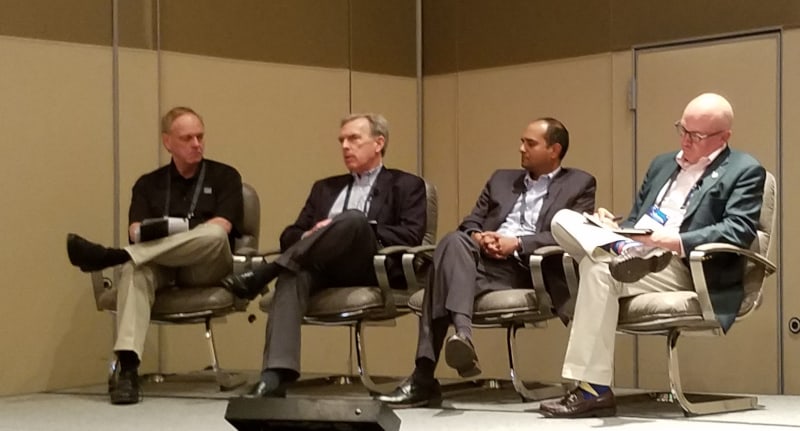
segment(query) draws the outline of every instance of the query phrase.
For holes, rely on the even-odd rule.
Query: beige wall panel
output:
[[[423,175],[437,187],[438,195],[438,237],[440,238],[446,233],[455,229],[463,217],[458,208],[458,83],[458,76],[454,74],[424,77],[423,93]]]
[[[797,365],[800,361],[800,334],[792,334],[787,329],[788,322],[791,317],[800,317],[800,294],[797,289],[800,284],[800,268],[795,263],[800,255],[800,244],[797,240],[800,236],[800,226],[795,215],[800,214],[800,200],[794,191],[800,182],[800,170],[796,169],[800,154],[800,96],[800,34],[800,30],[785,31],[783,42],[783,140],[781,159],[783,165],[782,178],[783,191],[782,196],[783,213],[786,217],[782,227],[782,254],[781,278],[783,289],[782,299],[784,318],[780,323],[783,327],[783,363],[785,394],[800,394],[800,369]]]
[[[773,36],[754,39],[681,47],[641,53],[637,61],[638,84],[637,177],[641,179],[650,161],[657,154],[679,148],[679,140],[671,124],[681,116],[685,103],[703,91],[715,91],[727,96],[734,107],[736,119],[730,144],[735,148],[751,153],[770,171],[777,172],[777,97],[777,42]],[[685,386],[688,390],[774,393],[778,392],[777,277],[771,277],[767,282],[766,292],[760,310],[745,321],[735,325],[727,336],[718,338],[688,337],[680,339],[680,356]],[[665,387],[668,383],[664,337],[640,337],[639,368],[641,386],[646,388]]]
[[[279,233],[296,218],[315,180],[344,172],[337,140],[340,118],[348,113],[348,71],[241,61],[164,52],[162,56],[162,111],[174,105],[188,105],[198,110],[205,120],[207,157],[234,165],[240,172],[244,180],[257,188],[261,199],[261,249],[277,247]],[[260,367],[266,315],[258,310],[256,303],[251,303],[248,313],[233,315],[215,329],[221,364],[226,367],[255,369]],[[347,331],[336,328],[304,328],[303,371],[345,371],[349,345]],[[207,365],[208,357],[200,326],[180,328],[171,326],[162,328],[162,360],[166,370],[194,369]],[[251,313],[257,318],[253,323],[247,323],[246,316]]]
[[[459,75],[458,92],[458,166],[459,214],[465,215],[472,209],[479,193],[492,172],[499,168],[520,168],[520,158],[518,150],[520,135],[531,120],[541,116],[552,116],[563,121],[570,132],[570,146],[564,165],[587,170],[596,176],[601,186],[598,190],[598,202],[611,202],[611,189],[602,185],[611,183],[612,160],[611,95],[612,64],[610,54],[463,73]],[[560,380],[560,371],[567,340],[567,330],[555,321],[547,330],[522,331],[520,346],[521,358],[536,358],[536,366],[522,372],[523,376],[555,381]],[[505,335],[500,331],[475,331],[476,347],[481,358],[484,374],[488,376],[505,377],[508,372],[505,350]]]
[[[118,51],[119,71],[119,209],[120,213],[119,226],[119,245],[125,245],[128,241],[128,213],[133,185],[140,176],[159,167],[160,136],[159,131],[158,91],[158,60],[156,51],[122,48]],[[158,370],[158,341],[157,326],[152,325],[148,335],[141,367],[143,372]]]
[[[390,138],[384,162],[387,167],[400,169],[417,174],[417,91],[416,78],[403,77],[357,72],[353,72],[351,79],[351,105],[353,113],[366,112],[375,112],[383,114],[389,122]]]
[[[112,239],[112,170],[111,49],[101,47],[0,37],[0,103],[0,140],[4,161],[0,182],[5,185],[6,209],[0,217],[4,245],[0,251],[6,288],[14,294],[0,304],[0,395],[39,391],[100,382],[104,380],[111,342],[109,318],[95,310],[89,277],[71,266],[65,252],[66,232],[78,232],[94,240],[109,243]]]
[[[606,190],[610,187],[612,194],[610,201],[598,199],[597,205],[611,210],[617,214],[627,214],[632,206],[634,194],[638,186],[631,174],[634,165],[633,160],[634,155],[633,130],[633,112],[629,108],[628,101],[629,91],[633,73],[631,51],[612,53],[611,99],[612,131],[612,147],[611,173],[607,183],[598,183],[598,190]],[[614,385],[620,387],[635,387],[635,346],[634,337],[620,334],[616,337]]]

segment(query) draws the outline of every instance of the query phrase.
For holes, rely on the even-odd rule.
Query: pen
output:
[[[614,216],[612,220],[615,222],[617,222],[623,220],[624,217],[622,216]]]

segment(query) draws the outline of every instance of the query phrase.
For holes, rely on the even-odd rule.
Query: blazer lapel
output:
[[[654,204],[659,194],[671,176],[675,175],[679,168],[677,162],[674,158],[670,158],[657,172],[650,181],[647,192],[643,200],[637,216],[637,220],[647,213]]]
[[[697,210],[705,195],[722,177],[728,166],[730,149],[726,148],[705,170],[703,174],[698,181],[700,185],[698,189],[690,196],[689,202],[684,216],[684,220],[689,219],[693,213]]]
[[[324,208],[325,210],[323,218],[327,217],[341,192],[354,180],[351,174],[345,174],[333,178],[329,183],[330,188],[327,193],[323,194],[322,197],[319,208]]]
[[[522,193],[525,191],[524,179],[527,173],[524,169],[511,185],[511,188],[503,190],[502,195],[498,196],[497,200],[500,205],[500,211],[497,213],[499,217],[497,227],[499,227],[504,222]]]
[[[377,216],[385,204],[390,194],[392,183],[392,174],[384,165],[379,173],[376,179],[369,196],[370,202],[367,216],[368,220],[377,220]]]
[[[546,219],[549,222],[551,218],[551,212],[558,207],[554,206],[554,202],[559,202],[559,197],[566,185],[565,177],[567,173],[567,168],[562,167],[558,174],[551,181],[544,199],[542,205],[536,224],[536,231],[541,232],[550,228],[545,229],[543,225]]]

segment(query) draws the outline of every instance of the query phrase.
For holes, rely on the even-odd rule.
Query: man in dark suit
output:
[[[552,227],[555,238],[580,264],[580,283],[571,333],[561,376],[580,382],[577,388],[562,399],[540,404],[541,411],[548,417],[610,416],[616,413],[616,403],[610,387],[613,375],[614,345],[620,298],[649,292],[691,290],[693,282],[685,259],[672,259],[673,254],[684,258],[701,243],[722,242],[748,248],[756,235],[766,174],[764,168],[750,155],[731,149],[727,143],[731,135],[733,111],[729,102],[717,94],[705,93],[695,98],[686,106],[681,120],[675,123],[681,144],[681,150],[659,156],[650,165],[632,210],[621,226],[651,229],[650,235],[620,236],[607,229],[586,223],[583,215],[564,210],[554,216]],[[724,331],[730,327],[742,301],[744,265],[741,260],[715,257],[706,266],[708,288],[715,313]],[[600,207],[595,215],[611,227],[617,227],[610,212]]]
[[[426,226],[426,195],[424,181],[416,175],[383,167],[383,159],[389,139],[388,124],[383,116],[376,114],[355,114],[342,119],[339,137],[345,164],[350,173],[321,180],[315,183],[295,223],[285,229],[280,237],[282,254],[274,261],[251,271],[228,277],[222,281],[236,296],[252,298],[259,294],[270,281],[277,277],[275,292],[269,311],[261,379],[248,396],[255,397],[283,395],[286,385],[299,377],[301,324],[311,295],[322,288],[361,285],[377,285],[372,259],[379,247],[398,245],[414,246],[421,244]],[[402,271],[399,265],[389,267],[390,280],[402,279]]]
[[[427,405],[441,397],[439,386],[433,375],[448,328],[452,322],[457,332],[448,339],[445,351],[446,362],[465,378],[481,373],[472,342],[471,331],[473,304],[476,297],[488,291],[531,287],[532,283],[527,264],[529,255],[539,247],[556,244],[549,230],[551,217],[561,208],[592,212],[594,208],[596,184],[594,177],[580,170],[561,167],[561,162],[568,149],[569,139],[568,131],[560,121],[550,118],[542,118],[529,123],[521,138],[521,170],[498,170],[489,179],[471,214],[464,219],[457,230],[446,235],[437,246],[434,253],[432,273],[426,290],[420,322],[416,366],[412,375],[393,392],[377,398],[394,407],[411,407]],[[566,290],[562,274],[546,278],[557,309],[568,299],[568,294],[558,294],[555,290]],[[550,278],[561,281],[560,289],[550,284]]]

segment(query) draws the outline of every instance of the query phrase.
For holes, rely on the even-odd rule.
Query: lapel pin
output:
[[[713,171],[711,175],[711,177],[712,179],[716,179],[719,175],[717,171]]]

